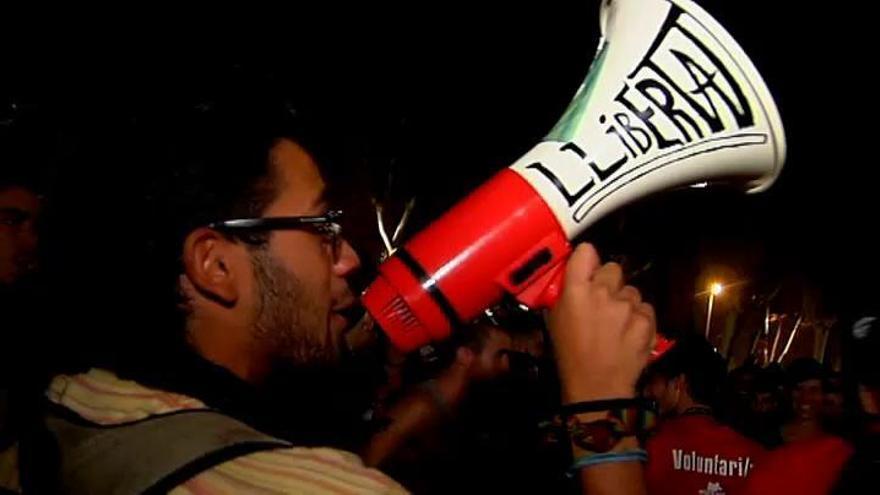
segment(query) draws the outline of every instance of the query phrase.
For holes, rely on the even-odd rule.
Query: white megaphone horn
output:
[[[605,215],[633,201],[659,191],[707,182],[740,184],[748,193],[768,189],[780,172],[785,158],[785,137],[778,110],[762,78],[738,44],[713,18],[691,0],[604,0],[600,16],[602,34],[599,49],[587,77],[566,112],[547,137],[515,163],[492,178],[415,237],[380,267],[380,275],[362,296],[365,306],[394,344],[406,351],[448,336],[456,326],[468,322],[508,294],[531,307],[548,307],[558,298],[563,262],[571,251],[570,241]]]

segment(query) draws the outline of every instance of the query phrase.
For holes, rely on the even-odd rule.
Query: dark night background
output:
[[[599,38],[596,1],[525,4],[478,11],[474,5],[371,10],[337,6],[330,16],[279,11],[251,13],[202,14],[189,21],[175,15],[128,15],[105,21],[40,22],[37,30],[18,25],[3,50],[2,119],[30,120],[46,130],[40,152],[62,155],[86,142],[111,141],[125,123],[145,117],[173,122],[175,108],[209,100],[230,73],[247,73],[290,91],[297,101],[324,112],[338,130],[340,145],[357,168],[358,184],[379,184],[393,170],[392,196],[398,205],[413,195],[417,200],[413,228],[423,226],[495,171],[510,164],[549,131],[584,78]],[[842,314],[876,298],[878,267],[874,238],[876,190],[873,181],[876,89],[868,72],[872,48],[865,9],[850,3],[728,1],[699,2],[734,34],[764,76],[779,105],[788,138],[788,160],[779,181],[768,193],[749,197],[713,190],[677,192],[651,198],[603,220],[585,235],[607,256],[623,260],[631,273],[642,269],[635,281],[658,306],[663,327],[672,333],[695,325],[705,300],[693,296],[712,278],[741,282],[737,305],[780,288],[773,311],[799,311],[807,287],[818,295],[818,315]],[[89,178],[95,175],[63,167],[48,174],[80,200],[83,213],[56,238],[72,245],[126,222],[111,199],[124,194],[128,177],[123,154],[100,186]],[[353,218],[356,245],[373,256],[379,244],[370,215]]]

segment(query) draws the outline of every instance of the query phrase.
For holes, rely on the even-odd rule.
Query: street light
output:
[[[715,297],[723,293],[724,287],[721,283],[715,282],[710,285],[708,292],[709,294],[708,303],[707,316],[705,328],[705,336],[707,339],[709,338],[711,321],[714,304]]]

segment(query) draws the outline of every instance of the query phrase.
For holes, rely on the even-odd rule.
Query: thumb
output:
[[[599,267],[601,263],[598,253],[592,245],[587,243],[582,243],[576,247],[569,259],[566,267],[565,284],[565,288],[572,286],[574,284],[582,285],[590,280],[593,274]]]

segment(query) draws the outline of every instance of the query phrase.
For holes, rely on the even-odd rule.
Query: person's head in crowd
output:
[[[880,362],[878,358],[880,354],[880,312],[872,311],[860,313],[845,329],[844,342],[845,347],[844,372],[848,383],[855,387],[854,393],[859,412],[873,427],[875,435],[880,431]]]
[[[514,333],[512,336],[512,348],[514,351],[529,355],[536,359],[540,359],[544,357],[546,344],[545,337],[541,327],[535,327],[535,328],[521,332]]]
[[[454,364],[466,367],[469,377],[476,382],[487,382],[500,378],[511,369],[508,353],[514,344],[510,333],[503,328],[484,321],[480,321],[460,332],[460,335],[450,344],[455,348],[454,355]]]
[[[250,102],[224,102],[193,110],[191,115],[137,123],[135,148],[139,150],[122,171],[110,167],[97,170],[107,184],[127,176],[123,187],[109,189],[120,202],[107,209],[103,224],[81,235],[102,231],[109,243],[98,261],[118,285],[108,294],[107,317],[126,336],[110,350],[118,352],[112,363],[123,375],[161,368],[166,356],[188,349],[253,384],[264,383],[274,369],[290,367],[321,367],[338,361],[350,310],[356,299],[346,279],[359,268],[360,259],[343,236],[333,210],[333,199],[314,127],[284,105],[263,105]],[[108,219],[121,219],[116,227]],[[88,273],[98,266],[82,267]]]
[[[880,314],[873,303],[867,308],[862,306],[845,318],[837,328],[841,337],[841,373],[845,415],[837,422],[841,427],[838,433],[849,439],[854,450],[847,460],[831,493],[860,493],[871,490],[877,477],[877,467],[880,462],[880,381],[880,324]],[[856,305],[863,305],[864,301],[858,301]]]
[[[845,403],[843,377],[839,372],[832,372],[828,374],[823,382],[823,405],[822,416],[828,418],[839,418],[843,416],[845,411]]]
[[[753,414],[761,416],[768,415],[775,413],[779,408],[778,398],[775,390],[771,387],[763,385],[756,386],[751,408],[753,413]]]
[[[759,370],[754,381],[750,407],[753,414],[759,417],[778,417],[782,409],[783,385],[784,376],[782,369],[777,365],[771,365],[770,367]]]
[[[547,353],[543,318],[536,312],[525,310],[517,306],[501,305],[486,312],[483,318],[484,322],[491,325],[504,330],[511,338],[511,345],[506,352],[509,363],[510,373],[507,377],[516,382],[528,381],[533,382],[539,378],[540,370],[546,363]]]
[[[0,287],[11,287],[37,269],[39,236],[37,226],[41,211],[41,198],[36,185],[23,177],[17,177],[8,172],[13,165],[2,162],[6,159],[0,159]]]
[[[725,411],[728,422],[735,426],[748,436],[758,441],[766,447],[773,448],[781,444],[780,428],[785,420],[788,408],[785,392],[785,381],[784,372],[781,366],[776,363],[766,368],[757,368],[751,385],[746,408],[732,411]]]
[[[409,385],[415,385],[430,379],[442,376],[455,376],[469,384],[490,384],[507,375],[510,370],[510,355],[513,344],[511,333],[491,320],[482,317],[472,323],[457,330],[449,339],[426,346],[407,356],[403,372],[404,376],[403,381]]]
[[[803,421],[817,421],[821,416],[823,405],[823,382],[826,374],[822,365],[817,361],[811,358],[799,358],[791,363],[786,370],[791,397],[792,412],[796,420]]]
[[[538,314],[533,312],[510,310],[506,313],[496,311],[493,316],[496,321],[496,325],[503,328],[510,334],[512,341],[510,350],[529,356],[533,359],[539,360],[545,357],[546,351],[546,344],[543,320]]]
[[[725,403],[721,410],[729,422],[744,427],[747,420],[747,416],[751,414],[755,385],[760,368],[751,363],[746,363],[732,370],[728,375],[727,383],[729,385],[726,390],[727,394],[724,397]]]
[[[661,416],[672,416],[682,414],[696,407],[711,408],[716,407],[725,379],[725,364],[723,359],[702,336],[689,334],[679,338],[673,347],[646,369],[643,379],[643,393],[650,399],[656,401]]]
[[[209,176],[229,174],[213,172],[217,161],[238,160],[245,176],[209,179],[201,177],[190,185],[206,187],[186,199],[196,215],[181,232],[179,248],[181,305],[185,310],[187,339],[202,356],[224,365],[245,380],[259,382],[279,362],[303,366],[338,361],[349,310],[356,301],[346,280],[359,266],[358,256],[340,233],[338,220],[329,215],[332,210],[326,183],[314,153],[297,130],[280,122],[278,127],[261,129],[249,135],[238,132],[232,146],[218,143],[224,132],[215,133],[190,163],[189,171],[206,167]],[[253,219],[254,227],[224,222]],[[314,223],[299,222],[304,218]]]
[[[748,401],[753,392],[754,388],[760,369],[752,363],[747,363],[730,372],[729,376],[730,386],[730,391],[739,399],[744,402]]]
[[[15,120],[9,125],[0,125],[0,290],[19,287],[21,282],[28,280],[37,270],[40,260],[40,231],[39,226],[45,205],[46,179],[52,161],[50,152],[45,149],[52,149],[44,129],[32,126],[30,121],[25,120]]]
[[[538,313],[507,304],[502,304],[487,311],[472,327],[477,330],[477,336],[481,332],[491,331],[505,335],[498,342],[504,341],[504,347],[494,352],[499,352],[498,359],[502,359],[503,373],[492,373],[494,379],[504,376],[516,382],[522,379],[529,381],[536,379],[540,368],[548,356],[544,330],[544,322],[542,316]],[[464,339],[474,339],[463,334]]]

